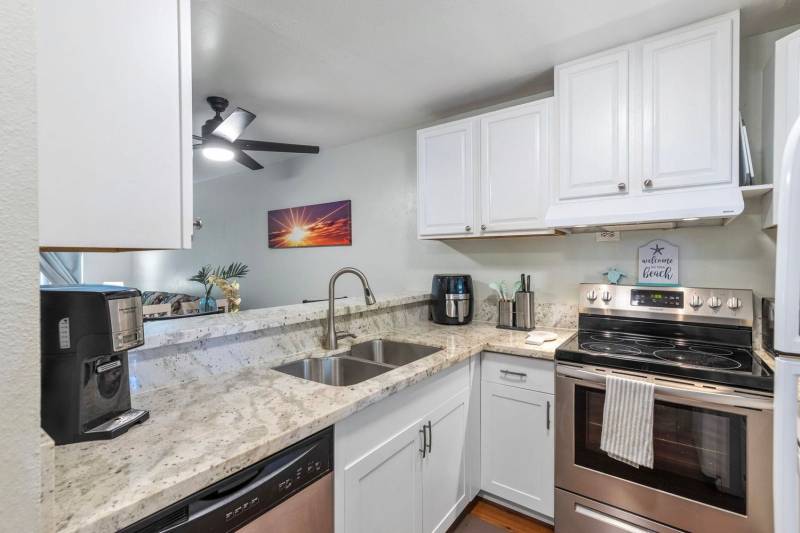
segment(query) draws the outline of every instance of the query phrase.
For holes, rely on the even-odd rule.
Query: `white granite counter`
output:
[[[327,318],[328,301],[316,302],[242,311],[237,313],[228,313],[167,320],[145,322],[145,345],[138,350],[147,350],[164,346],[191,342],[293,325]],[[376,295],[376,303],[368,307],[362,298],[348,298],[335,301],[335,316],[350,315],[367,311],[373,311],[415,303],[429,301],[430,293],[415,291],[410,292]]]
[[[58,446],[55,455],[55,526],[59,532],[110,532],[134,522],[306,437],[383,398],[484,350],[553,360],[555,348],[575,331],[550,329],[558,334],[558,339],[538,347],[524,344],[526,333],[500,330],[491,325],[478,323],[460,327],[439,326],[424,322],[400,329],[357,338],[357,342],[379,338],[411,341],[441,347],[441,351],[413,363],[350,387],[334,387],[294,378],[261,365],[247,366],[233,372],[205,377],[136,395],[134,406],[151,410],[151,419],[115,440]],[[159,343],[173,337],[204,335],[220,325],[199,326],[204,319],[197,319],[199,325],[188,333],[165,333]],[[318,350],[293,355],[270,363],[276,365],[288,360],[331,354]],[[299,320],[299,314],[283,317],[253,317],[254,321]],[[408,295],[404,298],[426,298],[426,295]],[[244,318],[242,327],[251,327]]]

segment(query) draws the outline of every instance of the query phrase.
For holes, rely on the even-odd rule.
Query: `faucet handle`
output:
[[[344,331],[336,331],[335,333],[337,341],[339,339],[341,339],[347,337],[353,338],[357,338],[357,335],[354,334],[350,332]]]

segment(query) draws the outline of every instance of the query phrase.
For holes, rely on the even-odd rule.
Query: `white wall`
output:
[[[578,282],[602,280],[601,272],[613,265],[632,273],[638,246],[655,237],[663,237],[681,246],[681,281],[686,285],[752,288],[760,294],[773,294],[774,236],[760,231],[760,213],[748,212],[726,227],[624,233],[619,243],[596,243],[594,234],[569,236],[449,241],[421,241],[416,239],[416,175],[415,130],[403,130],[309,156],[282,162],[257,172],[248,172],[195,185],[195,212],[206,224],[196,235],[192,251],[139,252],[133,255],[133,272],[139,286],[146,289],[192,290],[193,285],[182,281],[204,262],[221,263],[239,260],[251,265],[252,272],[242,283],[244,307],[261,307],[295,303],[304,298],[324,298],[330,273],[348,264],[365,270],[375,292],[429,288],[432,274],[457,271],[473,274],[481,298],[488,296],[487,282],[502,278],[514,281],[522,271],[533,274],[538,302],[576,302]],[[343,247],[269,250],[267,246],[266,210],[346,199],[352,199],[353,246]],[[356,280],[341,278],[342,294],[360,295]]]
[[[0,125],[0,159],[2,163],[0,205],[0,249],[3,255],[2,291],[3,303],[0,307],[0,342],[2,357],[0,376],[0,499],[0,531],[39,531],[38,505],[41,485],[39,448],[40,444],[40,385],[38,263],[37,153],[35,75],[35,3],[24,0],[9,0],[3,4],[3,15],[0,21],[0,101],[12,104],[5,107]]]

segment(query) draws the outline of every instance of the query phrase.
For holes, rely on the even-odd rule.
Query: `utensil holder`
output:
[[[533,330],[535,326],[534,292],[529,292],[520,291],[515,294],[515,327],[519,329],[528,330]]]
[[[511,300],[498,300],[498,327],[513,327],[514,307],[514,302]]]

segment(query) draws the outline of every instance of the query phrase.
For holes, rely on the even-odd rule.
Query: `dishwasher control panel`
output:
[[[123,529],[121,533],[166,532],[227,532],[240,528],[322,478],[333,470],[333,428],[328,428],[228,477],[140,522]]]

